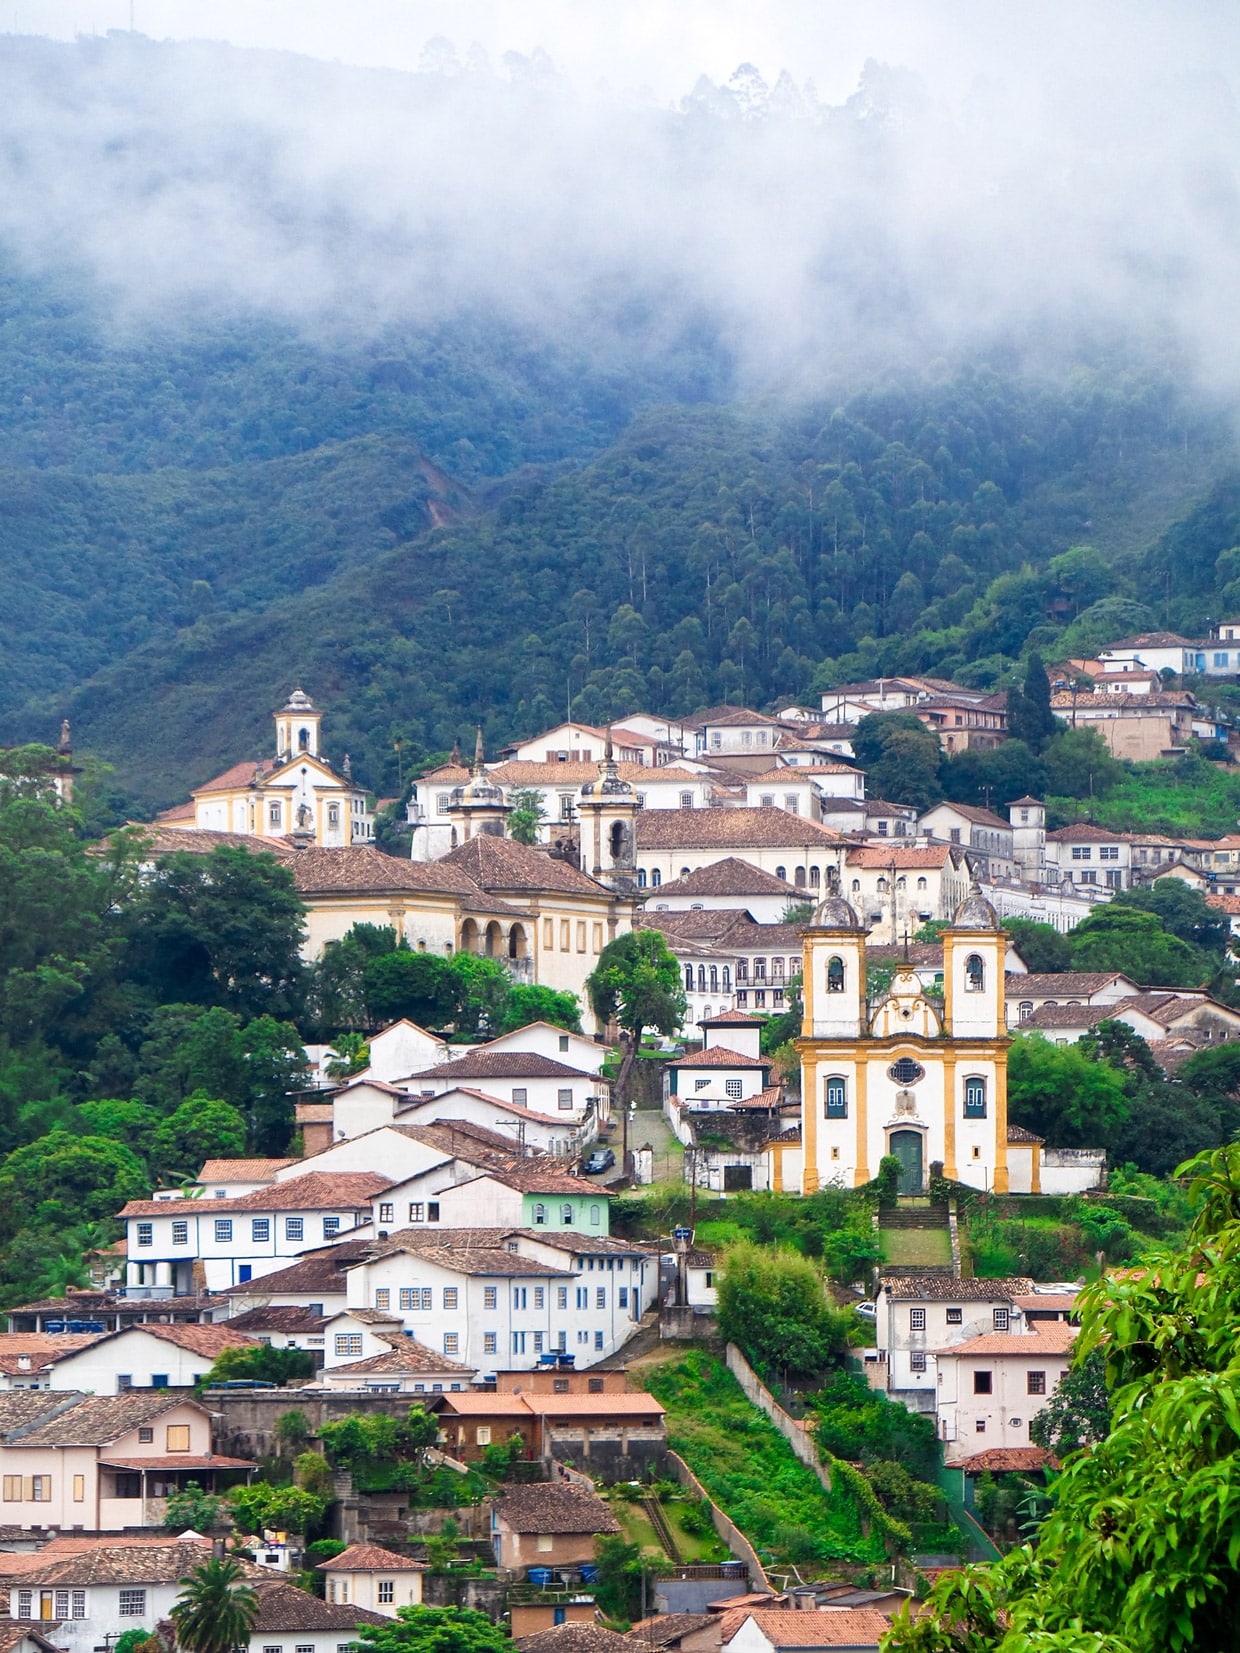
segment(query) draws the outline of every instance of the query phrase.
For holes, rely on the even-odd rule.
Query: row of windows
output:
[[[71,1619],[80,1620],[87,1618],[86,1592],[82,1590],[42,1590],[37,1593],[39,1612],[35,1612],[36,1593],[31,1589],[16,1591],[16,1617],[23,1620],[34,1619],[64,1621]],[[122,1606],[120,1610],[124,1616],[141,1616],[145,1610],[145,1591],[120,1591],[122,1598],[135,1595],[143,1598],[142,1605],[135,1609]]]
[[[983,960],[978,954],[970,954],[965,962],[965,992],[983,992],[985,988],[985,965]],[[826,988],[829,993],[843,993],[845,986],[845,968],[843,960],[838,956],[832,956],[827,960],[826,981]]]
[[[562,918],[559,922],[559,950],[563,952],[573,951],[575,934],[575,951],[580,954],[587,953],[587,921],[581,920],[575,921],[575,932],[573,921]],[[543,921],[543,948],[548,951],[556,950],[556,920],[546,916]],[[603,947],[603,924],[599,922],[592,925],[592,946],[594,954],[600,954]]]
[[[567,1334],[563,1331],[554,1334],[555,1341],[548,1341],[551,1335],[538,1331],[529,1333],[515,1330],[512,1334],[512,1354],[555,1352],[567,1352]],[[593,1334],[593,1350],[600,1352],[605,1349],[605,1333],[597,1329]],[[495,1333],[484,1335],[484,1353],[497,1353]],[[591,1333],[586,1330],[578,1330],[576,1338],[578,1346],[588,1348],[591,1344]]]
[[[1010,1326],[1010,1310],[1006,1307],[997,1307],[992,1310],[993,1328],[996,1332],[1007,1332]],[[926,1330],[926,1311],[924,1307],[913,1307],[910,1311],[910,1331]],[[963,1316],[961,1308],[948,1308],[946,1312],[946,1323],[950,1325],[962,1324]]]
[[[1118,861],[1120,857],[1119,845],[1104,845],[1099,847],[1098,854],[1100,861]],[[1071,846],[1071,859],[1075,861],[1089,861],[1092,857],[1092,851],[1090,846]]]
[[[739,1100],[743,1094],[743,1082],[739,1079],[726,1079],[725,1084],[725,1091],[728,1098]],[[695,1094],[708,1089],[713,1081],[709,1078],[695,1080],[694,1085]]]
[[[270,1243],[272,1231],[272,1218],[251,1218],[250,1243]],[[305,1239],[306,1223],[303,1217],[289,1217],[284,1220],[286,1241],[300,1242]],[[214,1241],[221,1244],[232,1243],[234,1236],[234,1223],[232,1219],[216,1218],[214,1222]],[[175,1246],[187,1245],[190,1241],[188,1220],[173,1221],[171,1243]],[[137,1225],[137,1246],[150,1248],[153,1244],[153,1223],[140,1221]],[[322,1220],[322,1233],[325,1241],[340,1235],[342,1218],[327,1217]]]
[[[848,1115],[848,1085],[845,1076],[829,1076],[824,1079],[824,1116],[828,1119],[846,1119]],[[967,1119],[983,1119],[987,1117],[986,1079],[979,1077],[967,1077],[964,1081],[963,1115]]]

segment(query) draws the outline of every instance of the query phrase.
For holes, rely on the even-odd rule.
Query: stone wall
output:
[[[713,1501],[685,1462],[670,1449],[667,1453],[668,1465],[676,1479],[705,1503],[709,1510],[714,1529],[734,1557],[745,1562],[749,1568],[750,1589],[757,1590],[776,1589],[769,1582],[753,1548],[743,1533]],[[742,1593],[739,1587],[730,1593]]]
[[[221,1454],[246,1458],[274,1455],[278,1450],[276,1423],[283,1414],[295,1409],[305,1415],[311,1434],[317,1435],[323,1423],[341,1420],[356,1412],[379,1413],[403,1419],[419,1395],[377,1394],[371,1391],[339,1391],[309,1395],[294,1389],[224,1391],[216,1389],[206,1391],[202,1401],[212,1416],[214,1449]]]
[[[737,1379],[748,1399],[763,1412],[789,1443],[795,1456],[813,1471],[828,1492],[832,1489],[829,1472],[820,1460],[815,1444],[807,1431],[783,1409],[757,1377],[736,1345],[728,1344],[726,1355],[728,1368]]]

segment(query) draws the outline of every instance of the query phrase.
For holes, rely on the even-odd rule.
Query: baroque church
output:
[[[1007,937],[992,906],[975,890],[959,907],[944,933],[943,1000],[928,997],[913,969],[898,967],[889,989],[873,1011],[867,996],[866,932],[849,903],[835,895],[821,902],[804,936],[802,1036],[798,1042],[802,1073],[802,1192],[809,1194],[830,1183],[856,1187],[874,1178],[885,1155],[900,1160],[900,1193],[921,1194],[934,1166],[947,1178],[998,1193],[1011,1192],[1007,1111],[1007,1036],[1004,999]],[[1029,1158],[1029,1133],[1019,1133],[1019,1154]]]
[[[324,755],[321,737],[322,713],[299,687],[275,714],[275,755],[236,764],[192,791],[191,802],[162,813],[157,819],[162,826],[224,832],[338,848],[373,842],[373,820],[364,790],[354,784],[347,753],[338,770]]]

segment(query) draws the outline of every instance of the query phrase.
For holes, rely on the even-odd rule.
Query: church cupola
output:
[[[603,761],[599,765],[598,778],[584,784],[578,798],[580,829],[579,863],[583,872],[614,888],[633,888],[636,882],[636,848],[635,825],[639,804],[632,784],[620,777],[614,756],[611,732],[608,727]]]
[[[448,813],[452,823],[453,847],[477,836],[504,836],[506,823],[511,807],[506,800],[502,788],[489,779],[485,766],[483,735],[480,725],[477,730],[475,754],[470,779],[465,785],[453,789],[450,796]]]
[[[322,714],[302,690],[298,688],[291,694],[287,703],[274,714],[276,729],[276,756],[278,761],[285,762],[304,755],[319,757],[320,753],[320,729]]]

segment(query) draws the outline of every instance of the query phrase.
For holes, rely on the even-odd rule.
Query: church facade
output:
[[[1005,984],[1006,935],[992,906],[976,891],[958,907],[951,927],[944,932],[943,998],[928,997],[915,970],[899,968],[877,1007],[867,997],[866,932],[846,900],[834,896],[822,902],[804,935],[802,1036],[798,1042],[802,1073],[802,1191],[809,1194],[830,1183],[853,1188],[874,1178],[885,1155],[900,1160],[900,1194],[918,1194],[925,1190],[934,1165],[949,1179],[999,1193],[1009,1193]]]
[[[273,714],[276,728],[275,756],[238,764],[193,791],[190,803],[161,814],[161,825],[232,833],[271,839],[296,839],[320,848],[349,847],[373,842],[373,820],[365,791],[354,784],[347,754],[338,770],[324,756],[321,745],[322,713],[300,689],[295,689],[286,704]]]

